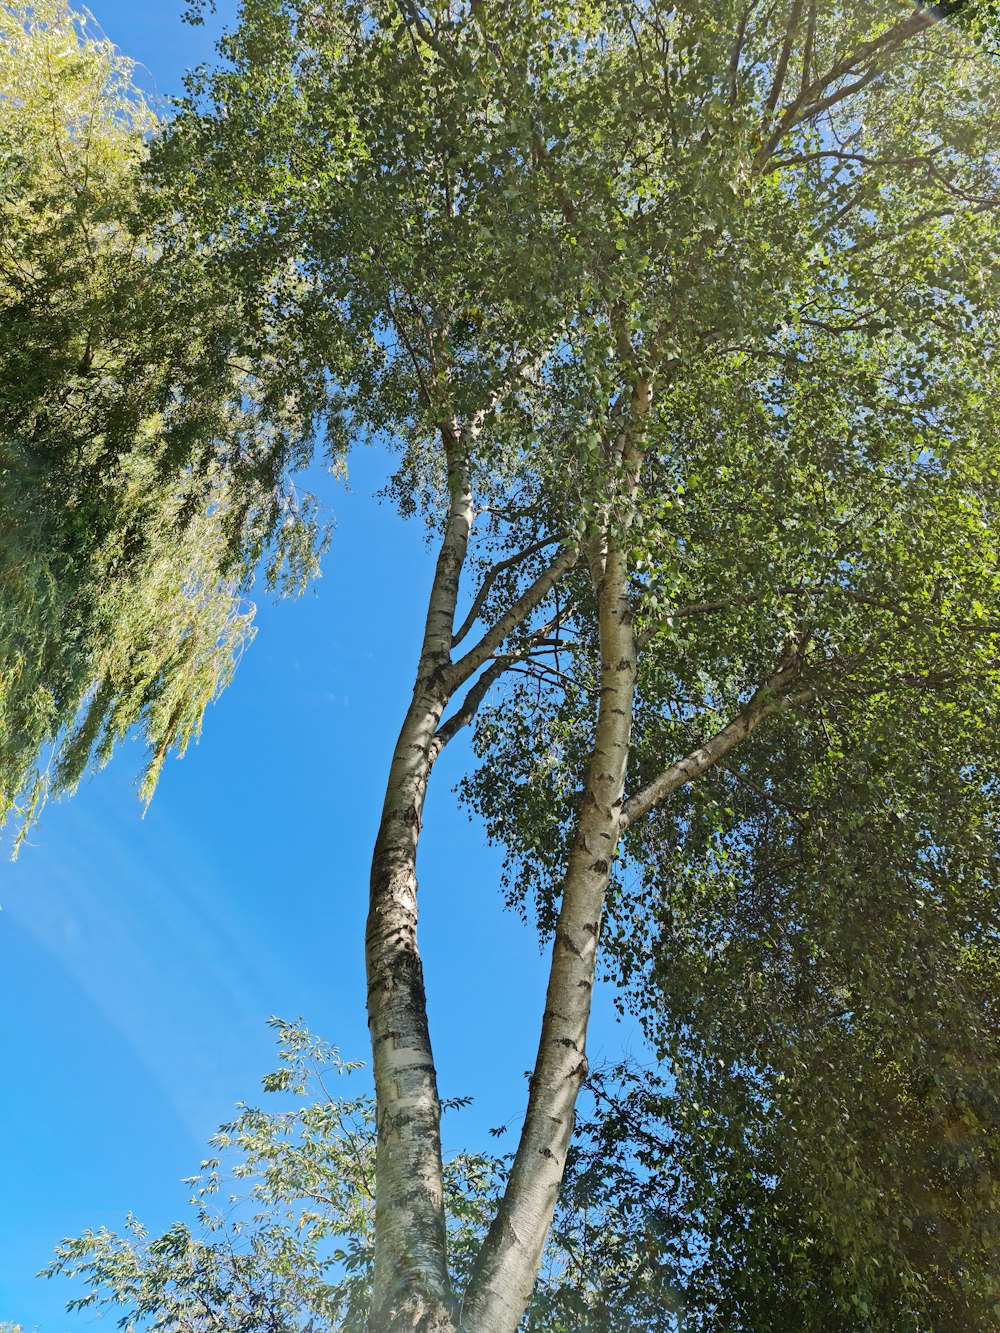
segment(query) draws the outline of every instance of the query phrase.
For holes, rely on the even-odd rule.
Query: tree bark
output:
[[[372,862],[366,944],[369,1019],[377,1109],[375,1264],[373,1300],[368,1326],[375,1333],[441,1333],[455,1328],[454,1305],[447,1269],[447,1242],[443,1203],[440,1106],[428,1026],[422,967],[418,949],[416,855],[427,783],[438,748],[432,743],[450,693],[444,677],[449,662],[458,589],[472,522],[472,497],[467,458],[460,451],[460,432],[450,427],[443,432],[448,457],[451,504],[432,586],[414,692],[394,750]]]
[[[515,1333],[531,1295],[556,1205],[573,1128],[576,1099],[587,1072],[585,1048],[603,907],[619,837],[636,677],[635,649],[625,561],[613,540],[591,561],[597,587],[601,661],[601,692],[595,738],[576,835],[564,881],[538,1054],[531,1082],[527,1115],[505,1194],[479,1257],[464,1300],[462,1326],[466,1333]]]
[[[494,655],[508,636],[536,609],[577,558],[577,547],[564,544],[551,562],[458,662],[451,662],[456,605],[473,515],[467,447],[475,432],[447,422],[442,428],[452,499],[432,586],[414,693],[394,750],[372,862],[366,945],[369,1015],[377,1112],[375,1268],[370,1333],[454,1333],[458,1326],[457,1304],[451,1291],[447,1266],[447,1236],[443,1202],[440,1107],[427,1018],[425,990],[417,940],[417,853],[423,804],[432,767],[442,748],[472,717],[490,686],[514,658]],[[442,725],[442,715],[453,694],[486,666],[458,712]]]

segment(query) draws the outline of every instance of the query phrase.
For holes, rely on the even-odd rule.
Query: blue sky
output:
[[[87,1329],[94,1316],[64,1313],[71,1285],[34,1279],[59,1238],[103,1225],[116,1230],[130,1209],[153,1230],[181,1216],[187,1193],[181,1181],[196,1170],[209,1136],[239,1099],[253,1100],[274,1056],[266,1016],[298,1017],[350,1056],[367,1058],[362,946],[368,859],[392,743],[408,695],[431,565],[422,527],[372,499],[385,480],[389,460],[370,450],[354,458],[349,486],[320,479],[337,527],[321,581],[298,602],[258,605],[258,634],[228,691],[209,712],[201,744],[167,766],[149,813],[142,820],[134,786],[141,754],[126,749],[72,799],[49,808],[18,860],[0,875],[0,1052],[8,1088],[0,1112],[0,1317],[49,1333]],[[446,1122],[446,1148],[482,1144],[488,1126],[516,1119],[537,1040],[546,970],[535,935],[500,907],[497,858],[450,795],[468,752],[456,744],[434,772],[421,855],[423,948],[436,1059],[444,1096],[473,1095],[475,1105]],[[91,9],[107,36],[145,67],[141,82],[165,95],[179,89],[183,69],[211,56],[212,39],[236,7],[224,0],[215,20],[195,29],[181,24],[174,0],[92,0]],[[614,1055],[621,1046],[608,995],[598,990],[591,1059]]]

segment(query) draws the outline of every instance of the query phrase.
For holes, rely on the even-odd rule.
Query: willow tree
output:
[[[260,356],[254,376],[245,358],[257,328],[212,283],[209,253],[191,246],[178,219],[163,223],[163,206],[142,181],[142,168],[156,119],[132,81],[132,65],[60,0],[0,3],[0,551],[0,821],[13,814],[22,834],[49,793],[73,789],[89,764],[106,760],[116,740],[137,726],[150,746],[143,790],[148,797],[169,748],[184,748],[250,632],[251,610],[241,598],[253,562],[274,533],[281,534],[293,578],[305,571],[314,526],[276,477],[310,426],[308,387],[299,383],[295,407]]]
[[[570,1149],[599,949],[693,1088],[726,1071],[720,1124],[781,1124],[798,1152],[826,1142],[830,1118],[796,1109],[821,1095],[814,1034],[829,1034],[841,1108],[853,1086],[882,1088],[885,1104],[946,1116],[934,1080],[959,1067],[957,1021],[965,1011],[985,1047],[996,1040],[995,828],[989,800],[996,757],[997,100],[993,65],[966,38],[907,4],[726,1],[716,6],[608,1],[418,6],[408,0],[246,0],[219,67],[195,74],[182,110],[156,147],[151,179],[201,255],[219,298],[244,311],[282,385],[306,374],[323,387],[327,446],[338,459],[356,438],[384,439],[400,456],[393,487],[402,509],[426,514],[439,549],[409,707],[401,723],[372,861],[366,950],[377,1120],[372,1330],[514,1331],[528,1306]],[[437,1091],[417,937],[417,855],[427,785],[441,750],[471,724],[481,762],[464,789],[509,852],[509,895],[534,905],[552,946],[550,979],[523,1126],[503,1194],[460,1291],[449,1273]],[[697,1205],[728,1159],[707,1157],[688,1221],[693,1238],[714,1219]],[[977,1179],[990,1183],[995,1147],[988,1121],[973,1124]],[[877,1188],[877,1172],[855,1171],[838,1224]],[[956,1292],[969,1274],[940,1263],[940,1283]],[[849,1149],[860,1141],[847,1112],[835,1120]],[[967,1259],[981,1288],[989,1246]],[[931,1239],[945,1212],[927,1195]],[[766,821],[774,809],[787,816],[773,842]],[[793,1074],[800,1098],[777,1095]]]

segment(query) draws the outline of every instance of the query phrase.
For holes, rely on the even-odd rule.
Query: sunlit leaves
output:
[[[317,404],[306,377],[284,380],[258,321],[251,328],[213,273],[208,251],[140,175],[156,121],[132,82],[132,66],[59,0],[3,5],[0,9],[0,500],[4,516],[0,539],[0,821],[14,813],[22,834],[49,793],[73,789],[89,766],[105,762],[116,742],[137,729],[149,746],[141,793],[148,800],[168,751],[181,752],[199,730],[205,707],[223,688],[249,635],[252,612],[243,595],[254,568],[266,556],[269,582],[290,591],[313,573],[320,532],[308,499],[298,500],[283,477],[289,462],[302,460]]]

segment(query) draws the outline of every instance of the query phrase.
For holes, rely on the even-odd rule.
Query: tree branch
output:
[[[496,409],[506,392],[520,379],[527,379],[543,365],[551,350],[551,346],[547,346],[540,352],[517,361],[510,357],[497,381],[493,384],[486,403],[475,414],[470,423],[472,428],[478,431],[492,411]]]
[[[801,0],[792,0],[792,4],[784,41],[779,55],[771,88],[765,106],[765,125],[769,124],[781,93],[793,47],[801,9]]]
[[[739,69],[745,40],[747,23],[752,12],[758,0],[751,0],[750,4],[744,9],[740,17],[730,54],[729,71],[730,105],[735,107],[739,94]]]
[[[579,555],[579,547],[574,543],[562,548],[554,561],[550,564],[474,647],[445,672],[451,690],[457,688],[472,676],[488,660],[507,638],[543,600],[567,572],[576,565]]]
[[[714,614],[737,607],[754,605],[769,595],[793,598],[838,596],[850,601],[891,614],[905,623],[913,624],[917,619],[897,602],[887,601],[872,597],[862,592],[834,584],[818,586],[796,584],[771,589],[766,592],[743,594],[720,600],[684,603],[673,606],[664,618],[647,627],[637,639],[639,648],[647,647],[656,631],[664,626],[669,627],[675,619]]]
[[[516,659],[516,654],[505,654],[495,660],[470,689],[457,711],[444,721],[435,733],[431,744],[430,757],[433,762],[449,742],[466,726],[471,723],[492,686],[509,668]]]
[[[879,158],[860,153],[834,149],[826,149],[804,152],[772,160],[765,174],[790,166],[799,165],[830,159],[840,162],[854,163],[877,169],[898,166],[932,166],[932,158],[943,150],[943,145],[927,153],[897,157]]]
[[[720,762],[716,765],[720,771],[724,772],[734,779],[737,783],[746,787],[753,792],[764,802],[778,807],[797,817],[809,812],[811,807],[784,800],[767,791],[738,770],[725,763]]]
[[[518,553],[497,563],[487,572],[464,621],[453,637],[452,646],[456,645],[464,639],[478,618],[484,603],[497,577],[506,569],[510,568],[543,549],[559,539],[555,537],[549,537],[534,543]]]
[[[470,689],[459,709],[439,726],[430,747],[430,762],[434,762],[441,751],[461,730],[473,720],[491,687],[506,671],[517,669],[516,664],[528,661],[539,650],[558,651],[559,640],[548,637],[565,621],[574,608],[570,606],[564,608],[530,635],[526,641],[515,649],[496,658]],[[556,669],[545,666],[551,673]]]
[[[809,84],[805,79],[798,95],[786,106],[770,136],[757,153],[754,164],[757,171],[762,170],[787,132],[796,125],[815,117],[869,84],[885,69],[884,56],[900,45],[935,23],[933,16],[916,8],[912,13],[876,37],[869,40],[829,68],[826,73]],[[859,71],[865,71],[853,82],[834,89],[822,96],[824,90]],[[883,57],[877,64],[870,64],[877,56]]]
[[[797,656],[792,665],[778,670],[757,690],[744,710],[717,734],[663,771],[650,783],[625,801],[622,813],[623,830],[650,812],[676,791],[699,777],[744,740],[764,721],[814,699],[814,691],[808,689],[789,694],[781,694],[799,674],[800,662]]]

